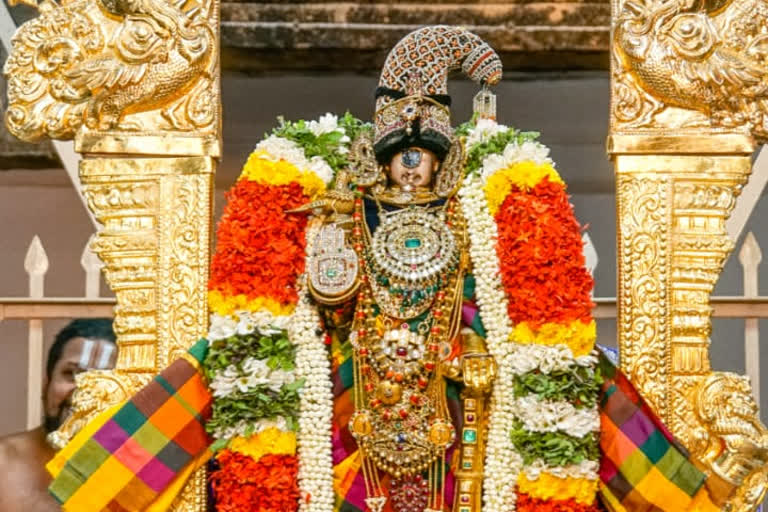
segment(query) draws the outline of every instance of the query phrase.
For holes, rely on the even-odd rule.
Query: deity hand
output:
[[[354,211],[354,194],[348,189],[349,181],[349,176],[347,172],[342,170],[337,174],[333,189],[327,191],[317,199],[301,206],[295,209],[289,210],[288,213],[295,213],[312,212],[315,216],[323,218],[324,222],[348,222],[348,216]]]
[[[312,212],[316,217],[321,217],[327,222],[336,222],[341,220],[352,213],[354,208],[354,201],[352,195],[335,190],[331,190],[324,194],[319,198],[294,209],[288,211],[288,213],[295,213]]]
[[[474,395],[486,394],[490,391],[492,383],[496,375],[496,364],[494,359],[490,354],[484,353],[468,354],[462,356],[462,370],[464,383],[470,393]]]
[[[322,226],[311,243],[307,266],[309,291],[316,300],[322,304],[329,305],[337,305],[347,301],[353,296],[359,285],[358,275],[360,270],[357,253],[346,244],[346,236],[345,231],[337,222],[331,222]]]

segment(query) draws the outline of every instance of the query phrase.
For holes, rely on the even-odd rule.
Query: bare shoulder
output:
[[[10,463],[22,456],[23,457],[31,451],[36,452],[40,449],[36,446],[39,435],[35,430],[32,431],[22,432],[0,437],[0,461],[6,463]]]
[[[0,509],[4,512],[13,512],[17,510],[38,511],[58,510],[59,508],[48,494],[47,489],[50,479],[45,469],[45,465],[53,455],[53,450],[46,445],[44,433],[39,430],[33,430],[0,438],[0,466],[3,470],[0,474]]]

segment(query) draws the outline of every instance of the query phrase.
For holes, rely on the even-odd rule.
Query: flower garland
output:
[[[331,366],[321,327],[321,321],[318,311],[305,294],[297,306],[289,331],[291,338],[297,346],[296,364],[302,378],[306,384],[302,394],[298,439],[300,461],[298,475],[299,483],[304,499],[300,501],[299,510],[306,512],[332,512],[334,507],[333,469],[331,436],[332,430],[333,398],[331,376]],[[307,232],[307,245],[311,245],[320,227],[313,224]],[[302,290],[306,285],[306,275],[302,275],[301,280]]]
[[[500,272],[495,250],[495,241],[498,237],[496,225],[486,208],[481,178],[475,174],[469,174],[458,192],[463,213],[466,219],[470,242],[470,255],[476,280],[475,290],[481,319],[486,332],[486,347],[497,362],[498,370],[492,393],[489,410],[489,427],[483,486],[485,512],[507,512],[515,509],[515,496],[514,491],[515,477],[522,467],[522,460],[513,448],[509,434],[510,426],[513,416],[509,408],[502,405],[513,393],[513,379],[511,346],[508,342],[512,328],[507,314],[507,301],[499,278]]]
[[[204,366],[216,399],[208,429],[214,437],[215,469],[210,476],[217,511],[253,510],[290,512],[296,509],[329,512],[333,509],[332,468],[330,440],[332,404],[330,366],[322,337],[318,336],[319,315],[306,300],[301,298],[307,242],[313,238],[307,215],[287,213],[321,195],[331,184],[337,170],[347,164],[346,156],[351,137],[366,126],[348,114],[341,118],[328,114],[315,121],[283,122],[251,153],[238,180],[226,197],[228,201],[217,232],[217,248],[213,257],[209,285],[210,328],[208,335],[210,350]]]
[[[584,266],[580,233],[561,180],[544,146],[535,141],[536,134],[517,132],[487,119],[460,129],[466,135],[468,174],[459,193],[467,220],[472,246],[470,253],[478,283],[477,294],[481,317],[488,330],[487,347],[500,365],[491,401],[484,507],[492,512],[513,510],[516,486],[517,510],[587,511],[592,507],[596,497],[599,417],[595,408],[599,377],[594,371],[595,358],[591,355],[597,331],[590,313],[592,280]]]
[[[210,473],[210,481],[218,512],[283,512],[287,510],[295,510],[299,492],[295,477],[298,463],[295,456],[270,454],[262,456],[257,460],[246,455],[229,450],[222,450],[215,459],[220,468]]]

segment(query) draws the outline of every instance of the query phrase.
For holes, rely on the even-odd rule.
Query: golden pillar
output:
[[[13,48],[4,68],[10,98],[5,122],[12,134],[29,141],[47,137],[75,140],[75,150],[83,155],[79,170],[86,201],[101,226],[92,247],[104,263],[104,274],[117,299],[114,323],[120,351],[114,371],[94,371],[79,375],[71,419],[50,439],[61,447],[94,415],[117,402],[127,399],[208,330],[206,294],[209,263],[213,188],[216,160],[220,155],[220,94],[218,22],[220,4],[215,0],[137,0],[64,0],[58,3],[47,0],[36,6],[41,14],[20,27],[13,39]],[[175,511],[205,510],[205,474],[202,469],[194,476],[172,506]]]
[[[711,371],[709,355],[711,324],[710,294],[734,245],[724,226],[750,173],[755,139],[766,138],[766,90],[761,84],[765,74],[752,45],[768,18],[768,9],[752,1],[700,3],[654,0],[614,0],[611,54],[611,129],[607,148],[615,164],[618,226],[618,330],[621,365],[648,401],[704,468],[737,488],[723,509],[737,511],[751,511],[761,502],[768,484],[768,431],[761,423],[747,378],[735,374]]]

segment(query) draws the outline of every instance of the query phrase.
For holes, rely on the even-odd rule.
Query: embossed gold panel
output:
[[[4,120],[10,132],[26,141],[44,138],[75,139],[75,149],[85,157],[80,166],[81,179],[88,206],[102,226],[92,247],[104,262],[105,278],[117,297],[114,323],[120,351],[115,371],[94,371],[79,375],[72,416],[51,439],[61,447],[95,415],[114,403],[127,399],[207,331],[206,288],[209,262],[213,181],[217,158],[221,153],[220,129],[219,8],[218,0],[139,0],[127,2],[107,0],[22,0],[39,10],[40,15],[21,26],[13,37],[13,47],[3,69],[8,85],[8,106]],[[205,471],[198,471],[173,503],[172,510],[190,512],[205,509]]]

